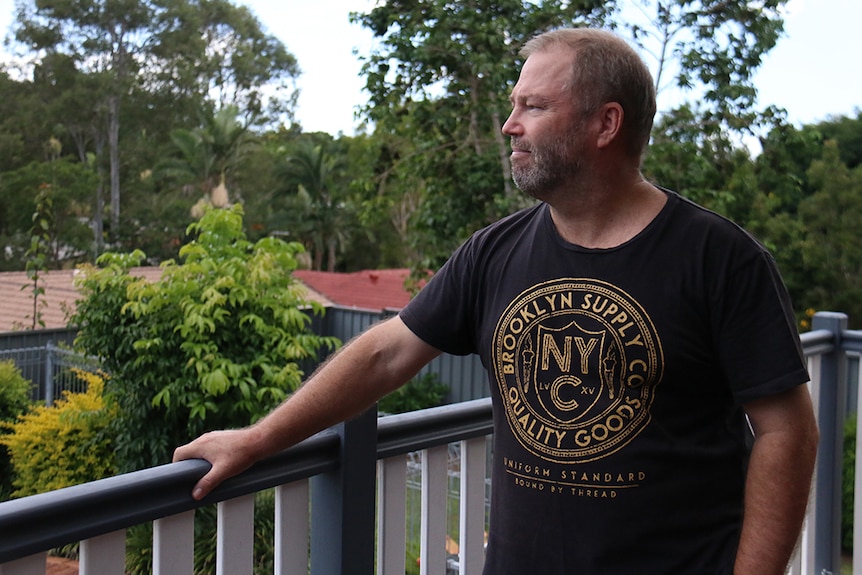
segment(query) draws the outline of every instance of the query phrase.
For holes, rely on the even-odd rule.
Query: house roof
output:
[[[63,328],[67,326],[68,318],[75,310],[75,303],[80,294],[74,284],[74,276],[81,272],[77,270],[51,270],[40,272],[39,286],[44,289],[44,293],[38,296],[37,301],[36,317],[44,323],[44,327],[50,329]],[[33,282],[24,271],[0,272],[0,332],[32,329],[33,325],[34,309]],[[154,281],[160,277],[161,269],[157,267],[137,267],[130,270],[131,275]],[[37,322],[37,328],[42,326]]]
[[[410,274],[410,270],[403,268],[401,269],[367,270],[349,273],[297,270],[292,274],[310,288],[326,297],[338,306],[373,311],[400,310],[411,300],[411,294],[405,287],[405,282]]]
[[[346,273],[317,272],[305,270],[297,270],[292,274],[306,286],[307,298],[328,307],[337,306],[375,311],[402,308],[410,300],[410,294],[404,287],[404,282],[410,271],[405,269],[391,269]],[[75,310],[75,303],[79,296],[73,280],[78,270],[54,270],[41,273],[39,284],[45,292],[38,297],[36,315],[48,330],[67,327],[68,318]],[[33,283],[24,271],[0,273],[0,333],[33,328]],[[155,282],[161,275],[161,267],[137,267],[130,270],[131,275]]]

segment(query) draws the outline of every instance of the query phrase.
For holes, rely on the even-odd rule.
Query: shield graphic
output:
[[[560,424],[570,424],[596,414],[595,407],[603,399],[612,399],[614,371],[608,369],[608,357],[615,356],[615,350],[608,348],[607,340],[613,341],[603,329],[592,331],[584,328],[575,320],[562,327],[552,328],[538,324],[535,334],[536,357],[533,363],[533,376],[538,404],[533,406],[539,413]]]

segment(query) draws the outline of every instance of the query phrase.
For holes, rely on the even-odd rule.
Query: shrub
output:
[[[66,393],[52,407],[40,406],[18,417],[16,422],[9,425],[11,433],[0,438],[0,442],[8,448],[14,472],[13,485],[15,489],[12,496],[21,497],[100,479],[114,474],[113,449],[106,431],[109,423],[115,416],[115,409],[103,397],[103,379],[98,375],[75,370],[78,376],[89,384],[86,393]]]
[[[305,300],[305,291],[292,276],[302,246],[267,237],[251,244],[242,232],[242,208],[235,207],[210,211],[188,229],[195,239],[180,250],[182,263],[165,262],[160,280],[153,282],[131,276],[131,268],[145,260],[144,253],[105,254],[97,261],[103,268],[88,268],[78,282],[85,299],[79,302],[74,322],[80,327],[76,343],[90,355],[101,357],[111,377],[108,390],[119,406],[119,415],[112,428],[116,438],[118,471],[127,472],[168,462],[175,447],[210,429],[246,426],[269,412],[300,384],[303,374],[299,363],[316,360],[321,348],[335,348],[337,340],[312,334],[308,310],[322,312],[322,307]]]
[[[14,422],[17,417],[25,412],[31,404],[30,395],[32,384],[24,378],[20,371],[12,361],[0,362],[0,438],[9,432],[10,428],[3,424]],[[13,471],[8,450],[0,439],[0,501],[8,499],[12,495],[13,486],[12,481]]]
[[[439,377],[433,373],[427,373],[413,379],[405,385],[382,398],[377,405],[380,413],[397,414],[441,405],[448,391],[448,386],[439,381]]]

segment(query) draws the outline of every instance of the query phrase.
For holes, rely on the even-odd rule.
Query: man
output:
[[[818,435],[806,384],[808,379],[787,295],[770,255],[738,226],[642,179],[639,167],[656,109],[650,73],[629,45],[606,31],[579,29],[550,32],[531,40],[524,49],[526,60],[511,97],[513,110],[502,131],[511,138],[513,176],[519,188],[541,201],[480,231],[463,245],[398,317],[370,329],[339,352],[284,404],[251,428],[207,434],[176,451],[175,459],[207,458],[214,466],[195,488],[194,497],[202,497],[220,481],[326,427],[362,412],[381,396],[397,388],[442,351],[459,354],[478,353],[488,369],[494,408],[495,448],[491,515],[486,575],[565,574],[782,574],[792,553],[806,507]],[[746,442],[749,422],[755,438],[749,457]]]

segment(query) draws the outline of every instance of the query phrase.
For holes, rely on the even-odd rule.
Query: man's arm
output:
[[[212,469],[198,482],[193,491],[193,497],[199,500],[224,480],[243,471],[257,461],[291,446],[317,432],[362,413],[381,397],[405,383],[440,352],[416,336],[400,318],[396,317],[371,328],[349,343],[331,358],[296,392],[271,413],[254,425],[243,429],[210,432],[175,450],[173,461],[198,458],[209,460]]]
[[[818,442],[818,431],[807,386],[802,385],[778,395],[751,402],[744,406],[755,434],[755,440],[750,460],[746,485],[743,528],[734,571],[734,575],[783,575],[797,542],[806,511]]]

